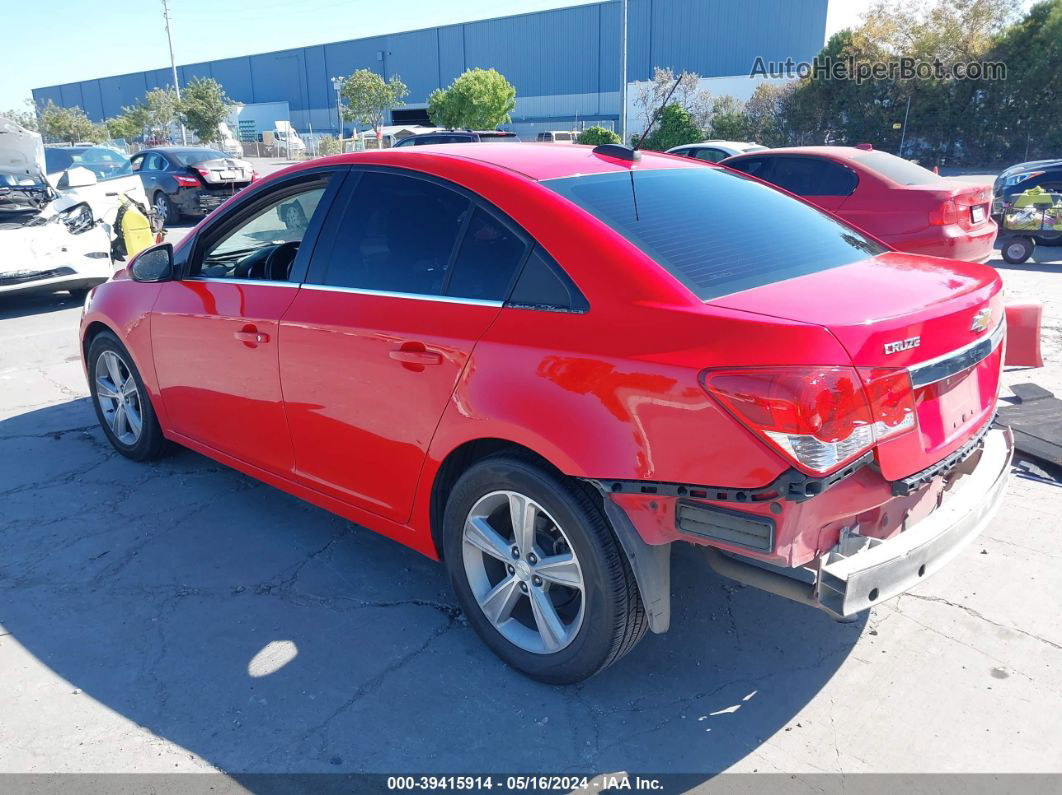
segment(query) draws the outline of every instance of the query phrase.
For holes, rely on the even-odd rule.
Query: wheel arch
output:
[[[657,634],[668,631],[670,621],[670,545],[650,546],[641,537],[624,511],[612,501],[596,482],[570,475],[540,453],[522,444],[504,438],[486,437],[466,441],[456,446],[446,454],[433,474],[428,501],[428,520],[432,545],[439,560],[444,557],[443,519],[447,498],[461,475],[477,463],[494,456],[508,454],[534,463],[557,477],[567,480],[601,506],[604,515],[627,558],[648,616],[650,630]]]

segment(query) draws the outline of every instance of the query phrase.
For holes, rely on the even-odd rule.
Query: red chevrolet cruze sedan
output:
[[[1013,445],[1007,431],[991,430],[1006,332],[999,276],[988,267],[895,252],[806,203],[727,169],[626,148],[504,144],[427,147],[336,156],[291,167],[245,189],[177,244],[150,248],[87,298],[80,332],[92,397],[102,428],[117,451],[137,461],[157,456],[168,439],[444,561],[461,606],[484,641],[507,663],[545,682],[577,682],[619,659],[650,629],[665,632],[670,618],[670,547],[676,541],[704,547],[708,564],[728,576],[847,618],[910,587],[939,568],[986,525],[1001,501]]]
[[[984,263],[993,255],[997,226],[990,216],[991,187],[946,179],[921,166],[891,154],[862,147],[812,146],[774,149],[725,159],[722,164],[776,185],[837,216],[900,251]]]

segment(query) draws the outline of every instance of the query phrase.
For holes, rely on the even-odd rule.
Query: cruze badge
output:
[[[913,337],[901,340],[885,343],[883,352],[887,355],[903,351],[912,349],[920,345],[920,336]]]
[[[982,332],[988,329],[990,325],[992,317],[992,313],[990,309],[986,308],[977,312],[973,317],[970,328],[971,332],[978,333]]]

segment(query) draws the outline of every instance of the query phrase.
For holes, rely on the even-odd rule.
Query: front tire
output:
[[[125,457],[138,461],[146,461],[157,457],[163,452],[165,441],[146,388],[129,353],[117,338],[111,332],[100,332],[91,342],[87,359],[91,397],[97,417],[105,434],[113,447]]]
[[[444,556],[450,579],[462,608],[476,632],[500,659],[536,680],[554,684],[568,684],[584,680],[620,659],[642,639],[649,625],[630,566],[595,498],[574,484],[521,457],[497,456],[478,462],[461,476],[448,498],[444,518]]]

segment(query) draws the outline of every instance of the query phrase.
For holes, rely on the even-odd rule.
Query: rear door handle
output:
[[[392,350],[389,354],[390,358],[405,364],[422,365],[437,365],[442,363],[442,356],[438,352],[422,350],[418,351],[414,350]]]
[[[270,338],[268,334],[257,331],[239,331],[234,333],[234,338],[239,341],[246,343],[268,343]]]

